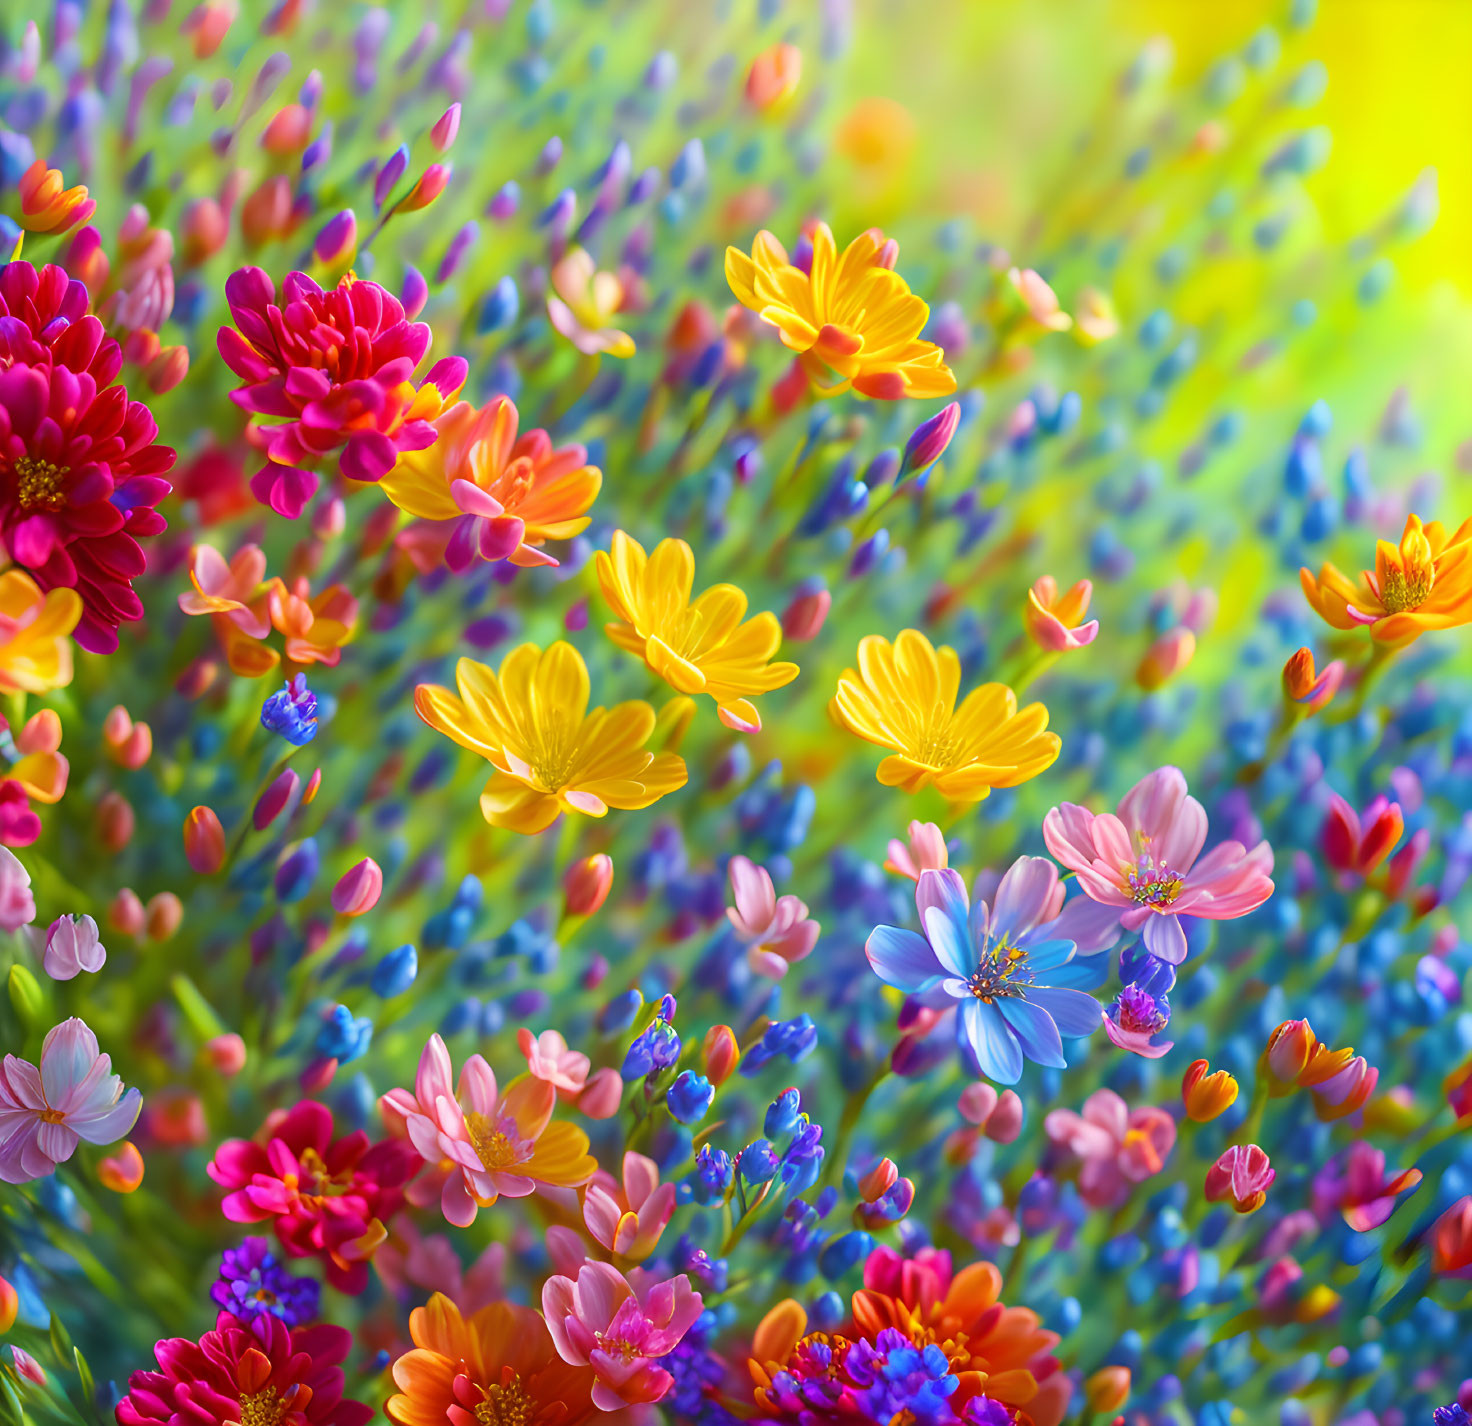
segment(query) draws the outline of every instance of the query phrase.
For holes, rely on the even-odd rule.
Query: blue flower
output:
[[[959,1043],[970,1048],[982,1073],[999,1084],[1017,1083],[1025,1060],[1056,1068],[1066,1068],[1061,1039],[1089,1036],[1100,1024],[1100,1006],[1093,997],[1073,987],[1094,982],[1094,968],[1076,959],[1076,942],[1056,935],[1068,922],[1058,917],[1062,899],[1055,866],[1044,858],[1019,858],[1001,880],[991,910],[983,900],[971,907],[963,881],[955,871],[925,871],[918,880],[916,901],[925,935],[889,926],[877,926],[865,944],[867,957],[880,979],[933,1008],[956,1008]]]
[[[305,674],[297,674],[279,691],[268,698],[262,708],[261,723],[270,731],[278,734],[296,746],[303,746],[314,739],[318,730],[316,696],[307,686]]]

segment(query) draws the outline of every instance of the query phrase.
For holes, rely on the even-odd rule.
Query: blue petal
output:
[[[974,997],[962,1004],[957,1028],[970,1045],[981,1071],[987,1078],[1004,1085],[1015,1084],[1020,1077],[1024,1061],[1022,1048],[994,1004],[989,1005]]]
[[[1074,988],[1080,990],[1093,990],[1103,985],[1108,978],[1110,966],[1108,955],[1076,955],[1072,960],[1048,973],[1046,978],[1050,986]]]
[[[1099,1027],[1101,1008],[1097,1000],[1075,989],[1047,987],[1032,989],[1029,993],[1030,1001],[1045,1011],[1052,1018],[1061,1036],[1071,1038],[1078,1038],[1090,1035]]]
[[[1187,941],[1178,917],[1174,915],[1151,914],[1146,920],[1143,929],[1143,941],[1151,954],[1173,965],[1179,965],[1187,958]]]
[[[1067,1068],[1058,1028],[1046,1010],[1022,998],[1002,997],[997,1003],[998,1008],[1019,1041],[1023,1052],[1029,1059],[1041,1065],[1058,1068]]]
[[[1028,972],[1035,974],[1047,984],[1055,983],[1047,977],[1062,967],[1072,959],[1075,949],[1073,942],[1066,940],[1045,940],[1027,946],[1026,968]]]
[[[949,974],[965,979],[975,970],[975,961],[970,951],[964,912],[958,923],[948,915],[945,907],[932,905],[925,909],[922,917],[925,931],[935,957]]]
[[[942,970],[930,945],[922,936],[904,929],[881,925],[873,930],[864,948],[872,968],[882,981],[908,994],[926,990],[940,978]]]

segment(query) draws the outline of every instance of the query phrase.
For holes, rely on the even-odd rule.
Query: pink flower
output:
[[[1052,331],[1067,331],[1073,324],[1072,318],[1061,310],[1059,300],[1050,285],[1034,270],[1014,268],[1008,270],[1007,279],[1024,306],[1030,319],[1042,328]]]
[[[29,1380],[35,1384],[43,1387],[48,1383],[44,1369],[24,1350],[12,1344],[10,1348],[15,1370],[22,1377]]]
[[[0,1181],[17,1185],[53,1173],[58,1164],[69,1160],[81,1139],[96,1145],[110,1145],[125,1136],[137,1120],[143,1099],[136,1088],[124,1092],[121,1078],[111,1073],[110,1056],[100,1053],[95,1035],[83,1021],[74,1017],[53,1028],[43,1041],[40,1069],[13,1055],[6,1055],[0,1070]]]
[[[927,870],[945,870],[948,866],[948,850],[944,834],[936,824],[912,820],[907,829],[908,843],[892,838],[888,845],[888,854],[884,864],[885,870],[917,882],[921,873]]]
[[[234,326],[220,329],[216,343],[225,362],[245,383],[231,394],[243,410],[272,419],[255,427],[255,436],[268,461],[250,483],[257,498],[288,518],[297,518],[318,484],[307,468],[337,453],[340,474],[354,481],[377,482],[393,468],[401,452],[423,449],[436,438],[432,422],[464,382],[468,367],[460,357],[438,362],[418,388],[413,373],[430,348],[431,332],[426,324],[409,322],[401,302],[379,284],[347,276],[326,293],[307,275],[296,271],[285,278],[280,302],[272,279],[259,268],[245,266],[227,280],[226,293]]]
[[[223,615],[252,639],[263,639],[270,631],[270,620],[266,617],[263,586],[267,565],[266,556],[259,546],[252,544],[243,545],[227,564],[221,554],[210,545],[200,544],[193,547],[189,575],[193,592],[178,595],[179,608],[188,615]]]
[[[42,936],[38,928],[31,928],[28,934],[32,939],[33,947],[40,941],[43,971],[53,980],[62,981],[73,979],[82,971],[97,973],[106,961],[106,952],[100,941],[100,931],[91,915],[57,917]]]
[[[527,1059],[529,1072],[534,1078],[547,1082],[565,1099],[576,1100],[586,1085],[590,1068],[590,1058],[581,1052],[570,1050],[563,1035],[556,1030],[547,1030],[536,1036],[524,1026],[518,1031],[517,1040],[520,1051]]]
[[[451,1240],[444,1234],[422,1234],[409,1214],[399,1214],[389,1225],[389,1236],[375,1255],[374,1266],[390,1291],[413,1297],[412,1288],[431,1293],[442,1292],[454,1302],[465,1316],[471,1316],[483,1307],[504,1299],[504,1267],[507,1251],[505,1243],[491,1243],[469,1267],[465,1267]]]
[[[1090,645],[1098,635],[1098,619],[1082,622],[1091,600],[1092,584],[1087,580],[1078,581],[1060,598],[1057,582],[1050,574],[1038,577],[1029,590],[1023,614],[1027,635],[1040,649],[1052,653],[1068,652]]]
[[[1386,1179],[1384,1153],[1363,1141],[1356,1141],[1342,1154],[1329,1161],[1313,1179],[1313,1197],[1315,1212],[1325,1221],[1337,1210],[1355,1232],[1367,1232],[1382,1225],[1393,1214],[1399,1194],[1418,1186],[1423,1176],[1419,1169],[1412,1167]]]
[[[808,907],[794,895],[776,896],[771,878],[767,871],[738,854],[730,860],[729,875],[735,907],[727,910],[728,918],[740,937],[747,943],[747,961],[755,973],[780,981],[791,965],[805,958],[812,951],[820,932],[820,924],[808,918]]]
[[[36,912],[29,874],[16,856],[6,847],[0,845],[0,929],[11,933],[33,922]]]
[[[597,271],[593,258],[583,248],[573,247],[551,269],[550,280],[553,291],[547,298],[548,315],[553,327],[582,353],[592,355],[605,352],[614,357],[627,358],[635,353],[635,344],[630,336],[612,325],[614,317],[625,304],[625,286],[619,276],[611,272]]]
[[[1403,835],[1404,823],[1402,808],[1382,795],[1375,797],[1361,815],[1339,795],[1333,794],[1319,835],[1325,862],[1338,871],[1368,876],[1388,857]]]
[[[1142,930],[1146,950],[1161,959],[1177,965],[1187,957],[1187,941],[1179,919],[1183,914],[1208,919],[1235,919],[1260,907],[1273,892],[1271,848],[1263,841],[1249,852],[1237,841],[1223,841],[1198,861],[1208,830],[1206,812],[1189,793],[1181,770],[1168,766],[1146,775],[1120,802],[1117,813],[1096,815],[1070,802],[1050,810],[1043,822],[1044,841],[1054,856],[1075,873],[1085,894],[1100,906],[1119,907],[1118,922],[1129,931]]]
[[[1095,1207],[1117,1207],[1127,1199],[1131,1186],[1161,1172],[1176,1140],[1176,1124],[1164,1109],[1146,1106],[1130,1111],[1121,1097],[1109,1089],[1099,1089],[1086,1100],[1081,1114],[1066,1109],[1051,1111],[1044,1120],[1047,1136],[1081,1160],[1078,1189],[1084,1201]]]
[[[1266,1202],[1267,1190],[1277,1176],[1265,1151],[1255,1145],[1233,1145],[1221,1154],[1206,1175],[1205,1194],[1208,1201],[1217,1202],[1230,1199],[1236,1212],[1243,1215],[1254,1212]]]
[[[674,1380],[655,1360],[673,1350],[700,1315],[704,1305],[684,1274],[638,1293],[613,1265],[589,1262],[580,1267],[576,1280],[561,1276],[550,1277],[542,1289],[542,1307],[557,1352],[568,1364],[592,1366],[597,1378],[591,1394],[594,1405],[607,1412],[662,1399]]]
[[[994,1087],[985,1081],[974,1081],[961,1092],[958,1104],[962,1116],[988,1138],[999,1143],[1011,1143],[1017,1138],[1023,1125],[1024,1111],[1021,1099],[1010,1089],[1003,1090],[1000,1095]]]
[[[411,1143],[432,1169],[415,1184],[410,1200],[422,1207],[437,1190],[445,1218],[457,1228],[473,1224],[479,1207],[491,1207],[500,1196],[526,1197],[542,1185],[577,1187],[591,1179],[597,1163],[587,1154],[588,1136],[571,1124],[550,1122],[557,1095],[552,1084],[530,1075],[512,1082],[502,1094],[490,1065],[478,1054],[470,1056],[452,1090],[452,1064],[444,1041],[436,1034],[430,1037],[420,1057],[413,1094],[403,1089],[391,1089],[380,1102],[387,1119],[401,1118]]]
[[[598,1170],[586,1189],[583,1208],[585,1223],[595,1239],[612,1252],[635,1262],[642,1261],[652,1253],[674,1211],[676,1192],[674,1183],[660,1184],[658,1166],[645,1156],[632,1152],[625,1152],[622,1169],[622,1188],[606,1171]]]

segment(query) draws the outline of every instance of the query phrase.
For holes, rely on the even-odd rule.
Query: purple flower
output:
[[[224,1251],[219,1277],[210,1289],[211,1300],[243,1322],[268,1314],[278,1318],[289,1328],[313,1322],[318,1317],[320,1285],[315,1279],[296,1276],[286,1271],[271,1251],[269,1241],[262,1237],[248,1237],[240,1247]]]
[[[1169,1021],[1170,1013],[1168,1002],[1163,995],[1158,999],[1140,985],[1126,985],[1113,1004],[1104,1011],[1102,1023],[1107,1038],[1116,1046],[1149,1059],[1159,1058],[1173,1048],[1174,1041],[1152,1043],[1153,1037],[1165,1029]]]
[[[1013,1084],[1020,1078],[1024,1060],[1059,1068],[1067,1067],[1060,1039],[1088,1037],[1100,1024],[1100,1005],[1076,986],[1093,984],[1097,976],[1086,958],[1076,960],[1076,941],[1059,934],[1073,922],[1066,911],[1061,917],[1063,894],[1056,868],[1044,858],[1019,858],[999,882],[991,909],[984,900],[970,906],[964,883],[954,870],[924,871],[917,882],[916,902],[925,935],[889,926],[877,926],[866,943],[866,953],[878,977],[932,1008],[957,1009],[957,1039],[971,1050],[982,1073],[998,1083]]]

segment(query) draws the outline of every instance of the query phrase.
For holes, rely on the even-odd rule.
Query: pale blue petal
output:
[[[1006,1085],[1015,1084],[1020,1077],[1024,1062],[1022,1048],[994,1004],[987,1004],[974,997],[961,1005],[958,1028],[970,1045],[982,1074],[994,1082]]]
[[[1023,999],[1009,996],[999,999],[997,1006],[1007,1023],[1014,1032],[1026,1057],[1039,1065],[1060,1068],[1067,1068],[1058,1028],[1046,1010]]]
[[[1049,977],[1074,957],[1074,943],[1066,940],[1046,940],[1027,946],[1026,969],[1045,984],[1056,983]]]
[[[1173,965],[1180,965],[1187,957],[1187,941],[1178,916],[1153,914],[1146,918],[1143,930],[1143,939],[1146,947],[1152,955]]]
[[[914,993],[927,989],[941,977],[942,969],[930,945],[924,937],[904,929],[882,925],[872,931],[865,946],[865,952],[873,969],[882,981],[906,993]]]
[[[1046,979],[1049,986],[1074,988],[1080,990],[1094,990],[1103,985],[1108,978],[1110,970],[1110,958],[1103,955],[1080,956],[1076,954],[1073,959],[1061,966],[1048,972]]]
[[[931,905],[922,912],[924,928],[935,957],[947,973],[964,979],[968,977],[976,967],[970,951],[964,912],[959,922],[948,915],[945,907]]]
[[[1100,1025],[1101,1005],[1093,997],[1073,989],[1049,987],[1032,989],[1029,993],[1030,1001],[1044,1010],[1052,1019],[1062,1037],[1079,1038],[1092,1034]]]

